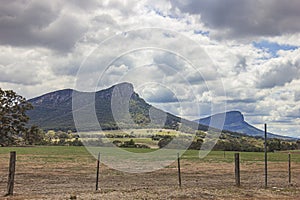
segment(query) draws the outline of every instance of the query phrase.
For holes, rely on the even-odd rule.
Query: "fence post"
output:
[[[177,156],[178,166],[178,175],[179,183],[179,187],[181,187],[181,177],[180,164],[180,157],[178,152]]]
[[[96,178],[96,191],[98,191],[99,187],[99,183],[98,185],[99,181],[99,177],[100,167],[100,152],[98,155],[97,165]]]
[[[268,181],[268,177],[266,176],[268,176],[268,172],[267,159],[267,124],[265,124],[265,133],[264,137],[265,135],[264,142],[264,149],[265,165],[265,188],[267,188]]]
[[[14,151],[12,152],[10,152],[10,157],[9,170],[8,181],[7,188],[7,192],[6,196],[13,195],[14,185],[15,169],[16,163],[15,165],[16,161],[16,152]]]
[[[236,186],[238,186],[239,188],[240,184],[240,160],[239,153],[235,153],[235,178]]]
[[[291,185],[291,155],[289,152],[288,157],[288,177],[289,185]]]

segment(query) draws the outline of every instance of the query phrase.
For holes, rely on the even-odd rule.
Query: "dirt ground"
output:
[[[18,160],[15,181],[15,195],[12,197],[5,197],[7,180],[8,160],[8,156],[1,155],[0,162],[0,199],[11,199],[15,200],[22,199],[130,199],[240,199],[300,199],[300,163],[292,163],[293,170],[292,185],[288,185],[287,167],[287,163],[269,163],[269,187],[264,190],[264,164],[261,162],[245,162],[241,164],[241,187],[235,187],[234,172],[234,164],[223,162],[207,162],[186,160],[182,160],[181,164],[182,178],[182,187],[178,188],[178,181],[176,163],[166,168],[155,172],[140,174],[130,174],[117,171],[101,165],[99,188],[100,186],[100,191],[95,191],[95,172],[96,162],[93,158],[79,157],[74,160],[67,158],[53,158],[53,162],[46,160],[42,156],[28,155],[24,155],[18,156]],[[65,162],[57,162],[57,160],[61,159]]]

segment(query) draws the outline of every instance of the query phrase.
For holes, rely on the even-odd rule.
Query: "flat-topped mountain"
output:
[[[205,118],[200,119],[195,121],[203,125],[205,125],[209,126],[212,119],[217,120],[224,120],[224,123],[223,130],[231,131],[232,132],[236,132],[244,134],[251,136],[255,136],[264,137],[264,131],[257,128],[251,125],[244,120],[244,117],[242,113],[238,111],[231,111],[229,112],[216,114]],[[272,138],[287,139],[292,139],[292,138],[284,136],[276,135],[277,134],[268,133],[268,137]]]

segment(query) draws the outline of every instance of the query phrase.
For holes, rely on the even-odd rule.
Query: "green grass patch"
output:
[[[224,151],[211,151],[207,156],[201,159],[202,161],[213,162],[233,162],[234,160],[234,154],[237,152],[230,151],[226,151],[224,157]],[[251,162],[264,161],[264,152],[240,152],[240,156],[241,162]],[[268,161],[271,162],[287,162],[288,158],[288,156],[287,152],[274,152],[276,153],[269,152],[268,155]],[[199,160],[199,151],[195,150],[187,150],[182,157],[182,159],[193,160]],[[300,162],[300,154],[295,152],[291,152],[292,163],[293,162]]]
[[[30,156],[34,160],[40,160],[57,162],[62,161],[72,162],[78,159],[94,159],[85,147],[65,146],[37,146],[35,147],[0,147],[0,154],[3,155],[8,154],[12,151],[16,151],[18,155],[26,155]],[[234,162],[234,152],[225,151],[225,158],[224,155],[224,151],[212,151],[205,157],[201,159],[199,157],[199,151],[195,150],[188,150],[183,154],[182,159],[193,161],[212,162]],[[241,162],[259,162],[264,161],[264,152],[240,152]],[[288,152],[276,152],[274,153],[268,153],[268,162],[287,162],[288,158]],[[155,149],[145,149],[129,148],[125,148],[124,150],[135,153],[147,153],[152,152],[157,150]],[[291,154],[292,162],[300,162],[300,155],[299,151],[292,151]]]
[[[12,151],[16,151],[18,153],[16,154],[27,155],[54,155],[67,156],[88,155],[88,152],[85,147],[65,146],[37,146],[33,147],[1,147],[0,150],[0,154],[7,154]]]
[[[124,143],[126,141],[130,141],[131,139],[136,143],[143,144],[151,146],[157,146],[158,148],[157,144],[158,146],[158,141],[155,141],[150,138],[109,138],[111,142],[115,141],[117,141],[115,140],[120,141]]]

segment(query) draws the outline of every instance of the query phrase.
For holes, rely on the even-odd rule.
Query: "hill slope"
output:
[[[254,136],[264,137],[264,131],[261,130],[251,125],[244,120],[244,117],[242,113],[238,111],[231,111],[229,112],[216,114],[205,118],[200,119],[195,121],[201,124],[209,126],[210,122],[212,118],[215,120],[221,119],[225,116],[225,120],[223,130],[227,130],[228,131],[242,133],[247,135]],[[272,138],[285,139],[294,139],[289,137],[277,135],[270,133],[268,133],[268,137]]]
[[[177,128],[182,124],[193,129],[207,130],[207,126],[200,125],[192,121],[185,120],[156,108],[147,103],[136,93],[134,91],[133,85],[129,83],[121,83],[104,90],[99,91],[95,93],[81,92],[69,89],[52,92],[29,100],[29,102],[33,105],[34,109],[28,112],[30,119],[29,123],[37,125],[45,130],[53,129],[54,130],[75,130],[72,107],[72,99],[73,95],[77,95],[83,101],[89,97],[95,97],[95,108],[97,119],[103,130],[117,129],[120,125],[124,128],[141,128],[145,127],[150,128],[161,127],[173,129]],[[116,95],[116,99],[121,101],[123,98],[130,97],[129,110],[130,117],[126,109],[121,102],[116,104],[118,108],[112,108],[111,104],[113,95]],[[86,130],[97,130],[96,125],[94,124],[89,124]],[[113,110],[117,110],[117,114],[120,121],[115,121],[116,115],[113,115]]]

